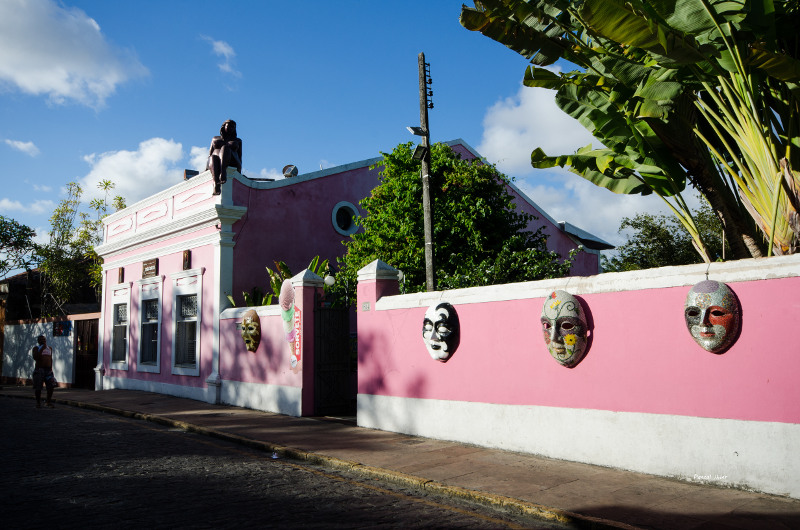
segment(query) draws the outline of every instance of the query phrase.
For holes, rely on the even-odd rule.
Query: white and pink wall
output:
[[[294,309],[295,313],[294,324],[298,332],[291,343],[287,341],[280,305],[233,308],[226,309],[220,316],[220,346],[221,354],[220,372],[224,382],[221,388],[220,403],[296,416],[309,416],[314,414],[314,331],[315,305],[323,290],[323,280],[311,271],[305,270],[291,279],[295,294]],[[242,320],[246,312],[252,308],[258,313],[261,330],[261,339],[255,352],[246,351],[240,331]],[[293,365],[292,355],[300,361]]]
[[[239,309],[231,309],[227,296],[232,294],[238,305],[243,305],[242,293],[257,287],[267,292],[269,283],[266,267],[274,268],[274,261],[285,261],[295,273],[306,268],[314,256],[332,260],[344,253],[343,243],[356,228],[348,219],[363,213],[357,204],[379,184],[379,168],[371,168],[382,159],[376,158],[280,180],[248,178],[230,168],[221,195],[214,195],[210,171],[185,180],[104,219],[104,241],[96,250],[105,261],[96,387],[138,389],[192,398],[214,403],[225,402],[299,415],[312,413],[310,374],[300,377],[272,358],[277,347],[267,338],[260,360],[240,355],[240,339],[231,324],[241,317]],[[587,249],[572,267],[572,274],[597,273],[599,252],[591,246],[599,241],[586,233],[561,227],[512,185],[511,189],[522,209],[541,218],[530,226],[532,230],[544,225],[550,247],[566,253],[584,243]],[[179,324],[178,303],[186,295],[197,299],[195,362],[191,367],[179,361],[180,341],[176,335]],[[153,308],[152,299],[157,303],[157,352],[155,361],[143,358],[145,307]],[[119,325],[116,307],[125,309],[124,344],[114,341],[114,327]],[[458,140],[448,143],[465,158],[479,156],[465,142]],[[271,330],[274,308],[258,308],[266,329]]]
[[[358,273],[358,422],[361,426],[468,443],[641,472],[800,497],[800,383],[800,344],[795,333],[800,314],[800,255],[668,268],[397,296],[396,272],[378,261]],[[731,348],[719,355],[705,351],[692,340],[684,321],[684,301],[691,286],[707,278],[727,283],[739,299],[742,319],[741,334]],[[579,298],[589,321],[590,345],[585,358],[571,370],[557,363],[546,350],[539,320],[544,299],[555,289],[564,289]],[[431,359],[421,338],[425,309],[441,300],[453,304],[460,320],[460,345],[445,364]]]

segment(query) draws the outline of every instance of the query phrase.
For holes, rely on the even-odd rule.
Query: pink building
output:
[[[96,250],[104,260],[104,280],[98,363],[98,388],[130,388],[161,392],[219,403],[225,360],[221,360],[220,325],[222,313],[229,307],[228,293],[240,300],[241,293],[257,286],[264,290],[268,284],[266,266],[272,267],[275,260],[285,261],[293,271],[303,270],[315,255],[330,259],[344,254],[342,243],[355,229],[352,216],[362,213],[358,204],[378,183],[378,169],[370,169],[380,157],[281,180],[247,178],[230,168],[221,195],[212,195],[213,185],[209,171],[177,184],[106,218],[104,240]],[[582,244],[586,249],[574,264],[572,274],[592,274],[598,272],[599,249],[608,247],[604,242],[565,223],[558,224],[512,185],[511,189],[522,209],[537,216],[549,235],[548,246],[564,254]],[[448,144],[465,158],[477,158],[475,151],[460,139]]]

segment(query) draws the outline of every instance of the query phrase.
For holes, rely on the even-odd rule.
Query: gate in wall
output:
[[[95,390],[95,374],[94,370],[97,364],[98,350],[98,319],[92,319],[90,320],[78,320],[74,322],[75,326],[75,335],[74,339],[75,351],[75,376],[73,386],[77,388],[81,388]]]
[[[314,389],[315,415],[355,415],[356,407],[356,361],[349,326],[349,309],[325,307],[317,304],[314,321],[314,364],[315,376]]]

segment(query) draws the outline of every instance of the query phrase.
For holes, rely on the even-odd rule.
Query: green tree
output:
[[[564,276],[568,274],[573,254],[565,259],[546,249],[546,238],[541,229],[531,233],[527,227],[533,216],[517,210],[507,189],[508,177],[498,172],[494,166],[475,161],[464,160],[443,143],[431,146],[431,194],[434,205],[433,231],[437,287],[442,289],[495,284]],[[391,153],[382,153],[384,159],[375,166],[382,167],[380,185],[373,189],[371,195],[359,202],[368,214],[355,220],[363,230],[356,233],[345,244],[347,251],[340,263],[341,268],[333,291],[341,295],[347,288],[349,299],[353,299],[357,270],[376,259],[380,259],[403,271],[405,289],[410,292],[425,291],[425,272],[422,191],[419,161],[412,159],[412,143],[399,144]]]
[[[661,214],[638,213],[631,218],[625,216],[620,224],[619,233],[631,231],[625,243],[617,247],[615,255],[610,258],[601,257],[603,272],[616,272],[697,263],[702,261],[695,248],[693,239],[687,230],[675,217]],[[703,202],[698,210],[693,212],[693,217],[707,244],[707,249],[712,260],[723,261],[726,251],[721,223],[708,204]]]
[[[9,272],[29,268],[34,263],[35,239],[36,234],[33,229],[10,218],[0,215],[0,279],[5,278]]]
[[[264,293],[259,286],[254,286],[250,292],[242,292],[244,306],[272,305],[273,301],[277,302],[284,280],[294,277],[286,262],[280,261],[274,261],[275,270],[266,267],[271,293]],[[329,259],[320,260],[320,256],[315,256],[311,261],[307,268],[312,272],[320,276],[324,276],[329,269]],[[225,295],[232,307],[237,307],[235,298],[230,294]]]
[[[114,187],[112,181],[104,180],[99,183],[98,188],[105,193],[102,199],[94,199],[89,204],[89,211],[81,211],[81,199],[84,189],[78,184],[72,181],[66,186],[67,197],[62,200],[51,216],[50,239],[48,243],[37,247],[37,255],[41,262],[42,302],[42,315],[55,315],[63,313],[62,306],[88,285],[94,289],[96,297],[99,298],[102,281],[102,260],[93,249],[102,241],[102,220],[109,212],[110,207],[118,210],[126,207],[123,197],[117,196],[110,200],[110,195]]]
[[[722,220],[734,258],[760,256],[762,252],[789,253],[795,251],[800,233],[800,173],[790,169],[800,164],[798,105],[800,74],[800,39],[796,30],[800,17],[797,0],[751,0],[740,2],[710,0],[481,0],[472,8],[462,8],[461,22],[467,29],[476,30],[532,60],[523,79],[527,86],[554,89],[559,107],[586,127],[605,147],[599,150],[588,146],[571,155],[548,156],[539,148],[532,153],[533,167],[567,167],[594,183],[618,193],[654,193],[664,199],[691,235],[702,257],[710,261],[705,242],[687,205],[680,195],[689,180],[707,199]],[[558,74],[543,67],[563,58],[582,69]]]

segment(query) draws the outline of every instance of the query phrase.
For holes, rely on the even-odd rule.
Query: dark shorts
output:
[[[56,382],[52,369],[39,368],[34,370],[33,376],[34,390],[41,390],[43,383],[48,390],[52,390],[55,386]]]

